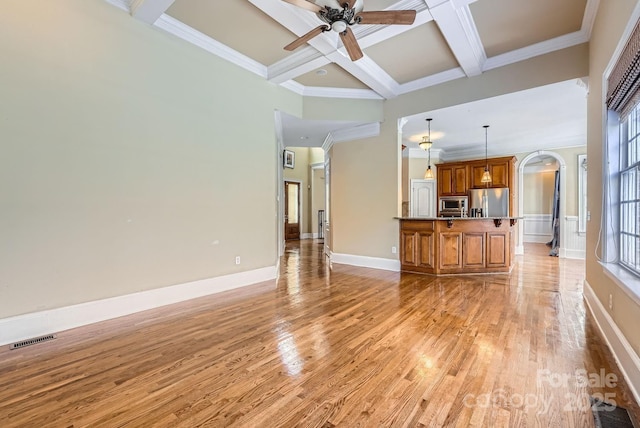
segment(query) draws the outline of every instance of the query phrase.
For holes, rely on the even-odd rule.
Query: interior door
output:
[[[411,179],[410,208],[411,217],[436,217],[436,186],[435,181],[431,180],[415,179]]]
[[[285,197],[284,212],[284,236],[285,240],[296,240],[300,239],[300,212],[299,208],[300,206],[299,202],[300,196],[300,183],[295,182],[285,181],[284,185],[285,185],[284,193]]]

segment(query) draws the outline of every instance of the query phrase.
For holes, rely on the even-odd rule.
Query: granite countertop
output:
[[[394,217],[394,219],[405,220],[422,220],[426,221],[441,220],[445,221],[452,220],[493,220],[497,219],[508,220],[515,220],[522,219],[525,217],[507,216],[501,216],[497,217]]]

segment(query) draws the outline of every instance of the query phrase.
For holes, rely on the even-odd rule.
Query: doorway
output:
[[[284,181],[284,237],[285,241],[292,240],[300,240],[300,182]]]
[[[566,258],[565,229],[565,213],[566,209],[562,195],[566,195],[566,164],[563,158],[555,152],[542,150],[532,153],[521,160],[518,169],[518,215],[525,217],[518,225],[518,244],[516,248],[516,254],[525,254],[525,243],[540,244],[551,243],[555,250],[553,255]],[[538,194],[545,202],[534,203],[536,199],[535,191],[528,184],[533,180],[527,180],[526,175],[533,176],[538,188]],[[525,202],[529,204],[535,203],[536,210],[527,209]]]

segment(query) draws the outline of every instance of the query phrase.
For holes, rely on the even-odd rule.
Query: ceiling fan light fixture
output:
[[[334,32],[341,33],[345,31],[347,27],[347,23],[345,21],[339,20],[341,21],[336,21],[331,24],[331,27]]]

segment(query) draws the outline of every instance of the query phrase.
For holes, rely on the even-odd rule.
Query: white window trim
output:
[[[578,209],[579,213],[578,218],[578,234],[582,235],[586,234],[587,210],[587,154],[583,154],[578,156]]]

